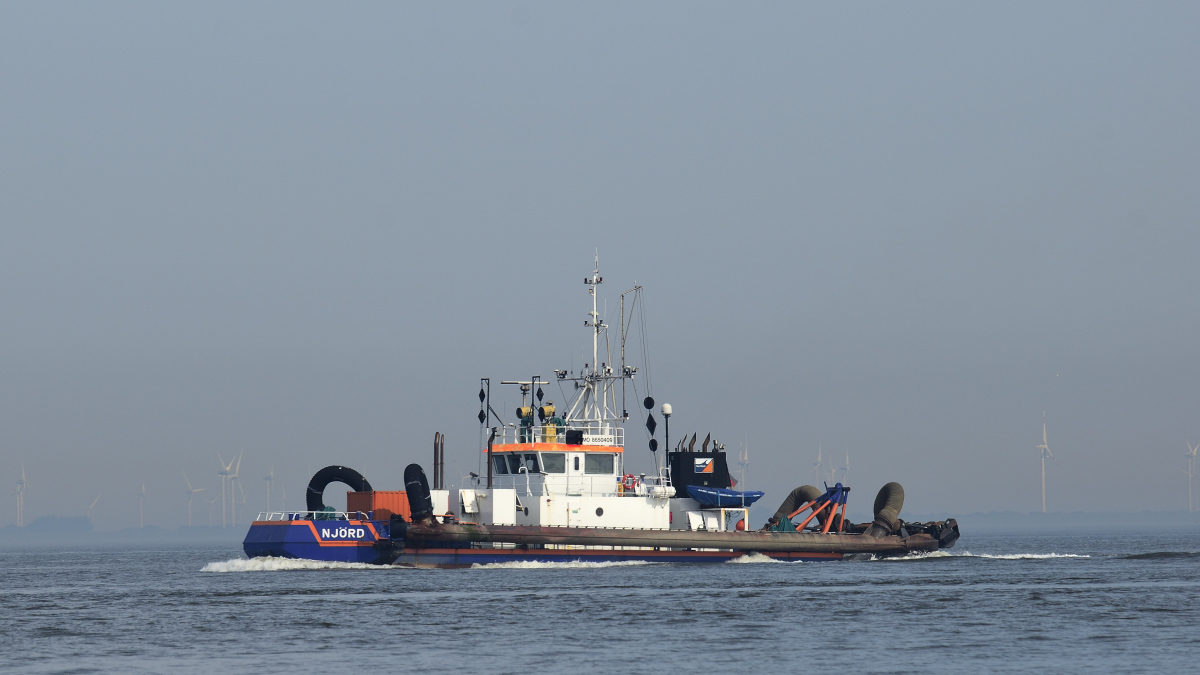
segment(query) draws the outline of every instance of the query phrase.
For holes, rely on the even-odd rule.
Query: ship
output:
[[[418,463],[404,468],[404,490],[376,491],[365,477],[349,467],[334,465],[318,470],[307,487],[305,511],[261,513],[251,525],[243,544],[246,555],[414,567],[456,568],[510,562],[613,562],[712,563],[754,555],[785,561],[823,561],[902,556],[952,547],[960,536],[957,521],[907,522],[900,518],[905,492],[897,482],[886,483],[876,495],[871,523],[854,523],[845,517],[850,488],[841,483],[800,486],[791,491],[761,529],[749,529],[750,508],[764,493],[737,489],[723,444],[707,435],[697,448],[697,432],[670,447],[671,404],[658,407],[647,385],[644,398],[637,390],[638,367],[626,364],[626,338],[643,289],[638,284],[620,295],[619,356],[613,363],[609,327],[598,311],[598,287],[603,283],[598,260],[592,274],[584,279],[592,305],[584,321],[592,344],[591,357],[580,370],[554,370],[553,379],[502,380],[499,384],[518,388],[522,400],[509,423],[491,406],[491,378],[481,378],[478,419],[487,439],[480,453],[481,471],[471,473],[462,486],[446,486],[444,438],[434,434],[433,483]],[[630,388],[642,406],[635,417],[648,432],[653,474],[626,470],[626,425],[633,419],[625,405]],[[324,504],[324,490],[334,482],[350,487],[344,512]],[[573,394],[561,411],[544,393],[552,384]],[[663,420],[664,441],[660,460],[655,410]],[[624,304],[631,295],[629,322]]]

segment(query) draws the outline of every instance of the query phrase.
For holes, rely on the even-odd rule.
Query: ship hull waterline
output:
[[[599,562],[635,561],[654,562],[724,562],[753,553],[784,561],[808,561],[841,560],[848,556],[870,556],[888,557],[938,550],[938,541],[928,535],[870,537],[843,533],[719,532],[521,526],[491,526],[471,524],[436,524],[415,523],[408,525],[404,548],[393,564],[422,567],[457,567],[508,562],[592,561]],[[509,545],[515,547],[479,547],[488,544]],[[560,548],[556,547],[604,547],[600,548]]]
[[[254,522],[244,544],[247,555],[421,567],[461,567],[508,562],[636,561],[649,562],[722,562],[753,553],[784,561],[840,560],[849,557],[892,557],[938,550],[940,542],[927,534],[873,537],[855,534],[798,532],[720,532],[526,526],[492,526],[463,523],[411,523],[390,533],[387,522],[356,521],[340,528],[310,521]]]
[[[401,567],[454,569],[477,566],[529,563],[575,563],[596,564],[619,563],[725,563],[753,553],[743,551],[711,550],[593,549],[434,548],[405,548],[392,564]],[[783,562],[815,562],[844,560],[845,556],[839,553],[772,552],[764,556]]]

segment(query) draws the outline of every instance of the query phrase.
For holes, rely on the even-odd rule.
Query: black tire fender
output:
[[[358,472],[348,467],[336,465],[332,465],[321,469],[313,476],[307,488],[306,503],[308,511],[322,511],[325,507],[323,500],[323,492],[328,485],[335,482],[340,482],[347,485],[356,492],[373,491],[370,483]]]

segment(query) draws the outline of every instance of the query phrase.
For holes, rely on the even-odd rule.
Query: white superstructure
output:
[[[730,529],[747,515],[745,509],[702,510],[691,498],[677,497],[665,470],[656,475],[632,474],[624,469],[626,411],[623,406],[625,380],[633,380],[638,368],[625,366],[624,345],[626,338],[624,296],[633,292],[635,306],[642,287],[636,286],[623,294],[621,306],[620,363],[613,365],[607,327],[598,311],[597,286],[603,282],[597,262],[593,275],[585,279],[592,305],[585,321],[591,335],[593,357],[578,374],[556,369],[554,384],[574,386],[574,398],[561,418],[551,400],[545,400],[541,385],[552,384],[536,376],[526,381],[505,381],[501,384],[520,386],[522,397],[517,423],[504,424],[485,401],[488,397],[481,387],[481,423],[491,418],[500,423],[488,429],[487,474],[476,478],[474,487],[432,491],[436,513],[449,513],[460,521],[494,525],[560,526],[651,529]],[[619,388],[623,405],[618,406]]]

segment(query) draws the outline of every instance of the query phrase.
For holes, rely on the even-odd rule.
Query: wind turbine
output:
[[[236,504],[246,505],[247,499],[241,486],[241,482],[238,482],[238,492],[240,495],[240,501],[236,497],[232,497],[236,502]]]
[[[1045,412],[1044,410],[1043,421],[1043,443],[1035,448],[1041,451],[1041,488],[1042,512],[1046,514],[1045,485],[1045,464],[1047,458],[1055,459],[1048,447],[1046,429]]]
[[[214,504],[220,497],[214,494],[214,496],[211,500],[201,499],[207,502],[209,506],[209,527],[214,527]]]
[[[240,452],[235,467],[228,477],[230,482],[230,505],[231,509],[230,526],[236,526],[236,496],[233,490],[235,483],[241,492],[241,486],[238,474],[240,470],[240,464],[242,456]],[[245,503],[244,491],[242,494],[243,500],[241,503]]]
[[[1194,448],[1189,441],[1185,440],[1187,444],[1188,452],[1184,454],[1187,459],[1188,465],[1187,473],[1188,477],[1189,505],[1189,513],[1194,512],[1193,505],[1193,477],[1194,465],[1197,458],[1197,451],[1200,450],[1200,442]]]
[[[92,503],[87,509],[87,516],[90,522],[92,515],[93,511],[100,498],[99,494]]]
[[[144,501],[146,494],[144,482],[143,482],[141,490],[137,495],[139,498],[139,527],[144,529]]]
[[[850,467],[850,463],[848,451],[845,456],[845,462],[843,466],[837,468],[843,472],[842,481],[844,485],[848,472]]]
[[[17,499],[17,527],[23,527],[24,511],[24,495],[26,488],[31,484],[27,481],[24,467],[22,462],[21,469],[21,477],[17,482],[17,489],[14,493]]]
[[[221,479],[222,493],[221,492],[222,514],[222,527],[226,527],[226,486],[230,475],[233,471],[234,460],[233,459],[227,464],[225,464],[219,452],[218,457],[221,468],[218,473]]]
[[[267,506],[266,511],[271,512],[271,489],[274,479],[273,466],[267,475],[263,479],[267,484]]]
[[[192,520],[192,510],[193,500],[196,494],[205,490],[204,488],[195,489],[190,485],[190,481],[187,476],[185,470],[183,474],[188,488],[187,492],[188,496],[188,526],[191,527],[193,523]]]
[[[819,446],[818,455],[815,462],[813,463],[812,468],[814,472],[815,477],[815,481],[819,481],[822,464],[822,448],[819,441]]]

